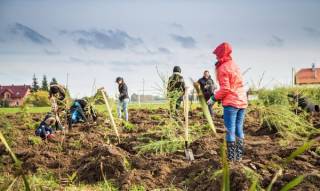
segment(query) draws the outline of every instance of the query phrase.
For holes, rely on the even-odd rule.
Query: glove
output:
[[[213,105],[215,103],[215,99],[214,96],[211,96],[209,100],[207,102],[208,105]]]

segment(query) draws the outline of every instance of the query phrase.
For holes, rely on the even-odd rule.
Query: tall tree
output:
[[[58,84],[58,83],[55,77],[53,77],[50,83],[50,85],[57,84]]]
[[[44,75],[42,81],[42,83],[41,90],[46,91],[48,91],[49,90],[48,85],[47,79],[46,75]]]
[[[37,78],[36,77],[34,73],[33,77],[32,81],[33,79],[31,90],[31,92],[36,92],[40,89]]]

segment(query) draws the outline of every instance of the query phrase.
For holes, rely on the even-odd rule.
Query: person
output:
[[[70,108],[70,114],[69,125],[69,129],[73,128],[72,127],[72,124],[80,122],[84,122],[87,121],[87,118],[84,111],[86,106],[87,106],[87,101],[84,99],[76,99],[73,103]]]
[[[49,90],[49,98],[51,103],[52,113],[54,113],[56,118],[56,129],[59,130],[63,130],[63,125],[61,124],[60,117],[64,114],[62,113],[66,113],[67,107],[66,109],[67,104],[66,93],[66,88],[59,84],[51,84]]]
[[[208,70],[205,70],[203,74],[203,77],[198,80],[198,82],[203,93],[205,99],[207,102],[210,98],[210,97],[214,95],[214,91],[216,88],[214,81],[212,79]],[[208,104],[208,107],[211,117],[213,117],[213,104]]]
[[[178,66],[174,66],[173,71],[173,73],[169,78],[167,86],[167,97],[169,98],[170,106],[170,112],[174,114],[177,114],[177,111],[180,107],[185,91],[185,83],[182,75],[181,74],[181,68]]]
[[[247,106],[247,99],[246,94],[244,89],[244,85],[241,73],[239,68],[232,59],[231,55],[232,49],[229,43],[225,42],[216,47],[212,53],[216,55],[217,61],[215,65],[217,77],[219,83],[220,89],[216,91],[214,96],[209,99],[208,104],[213,104],[216,100],[222,102],[224,113],[224,123],[227,129],[226,139],[227,141],[227,153],[229,161],[241,161],[244,150],[244,137],[243,126],[245,115],[245,110]]]
[[[45,117],[43,121],[40,124],[35,131],[35,135],[38,136],[40,136],[43,140],[47,139],[51,139],[54,138],[53,130],[52,127],[56,122],[55,116],[50,113],[48,113]]]
[[[122,111],[123,111],[125,116],[125,120],[128,121],[129,117],[128,110],[129,98],[128,94],[128,90],[127,86],[122,77],[117,77],[116,80],[117,85],[118,83],[119,97],[117,108],[118,116],[121,120],[122,116]]]

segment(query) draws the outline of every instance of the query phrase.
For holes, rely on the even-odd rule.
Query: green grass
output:
[[[141,103],[140,105],[137,103],[129,103],[129,109],[147,109],[154,110],[160,108],[168,108],[167,104],[163,103]],[[43,113],[50,112],[51,108],[52,107],[29,107],[28,110],[29,113]],[[21,112],[21,109],[18,107],[15,107],[11,108],[0,108],[0,113],[12,114],[16,113]],[[105,105],[96,105],[95,108],[99,111],[97,112],[102,112],[106,111]],[[114,104],[112,104],[112,110],[115,111],[116,111],[116,105]]]

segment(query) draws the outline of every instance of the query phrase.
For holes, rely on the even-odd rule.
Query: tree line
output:
[[[32,80],[31,91],[32,92],[38,92],[39,90],[43,91],[47,91],[48,93],[49,89],[49,85],[48,82],[46,74],[45,76],[44,74],[41,82],[41,87],[39,84],[38,79],[34,73]],[[50,82],[50,85],[55,84],[57,84],[58,83],[55,77],[53,77]]]

